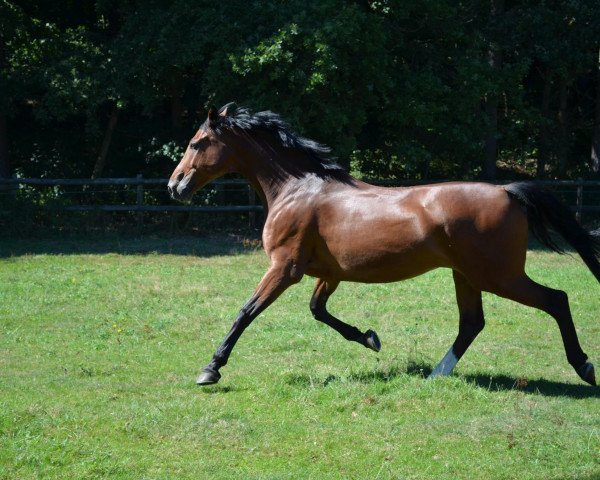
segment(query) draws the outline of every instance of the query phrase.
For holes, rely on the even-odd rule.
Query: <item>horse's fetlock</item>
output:
[[[218,353],[216,353],[213,357],[211,362],[210,363],[207,367],[212,369],[216,371],[220,368],[226,365],[228,360],[226,356],[222,354]]]
[[[576,370],[577,370],[588,361],[588,356],[583,352],[580,353],[574,354],[567,354],[567,359],[570,365]]]

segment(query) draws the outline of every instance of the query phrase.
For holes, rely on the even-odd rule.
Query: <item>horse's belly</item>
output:
[[[447,259],[426,242],[416,245],[400,245],[363,248],[353,248],[349,246],[330,249],[323,255],[316,255],[308,265],[306,274],[321,278],[335,278],[342,281],[350,281],[368,283],[378,283],[398,281],[414,277],[436,268],[448,266]]]
[[[442,259],[428,249],[422,248],[399,253],[386,252],[379,255],[373,254],[366,254],[348,257],[342,257],[340,264],[344,280],[370,283],[399,281],[417,276],[431,270],[445,265]]]

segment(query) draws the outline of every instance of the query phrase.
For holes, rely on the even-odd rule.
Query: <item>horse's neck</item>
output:
[[[255,189],[268,209],[280,196],[282,191],[285,190],[287,185],[296,179],[288,175],[283,175],[284,172],[276,171],[252,171],[248,172],[241,172],[243,175]]]
[[[289,167],[291,163],[289,159],[283,157],[283,153],[273,148],[269,145],[265,145],[261,142],[244,152],[242,164],[239,168],[239,172],[248,180],[257,191],[259,195],[268,208],[275,202],[287,185],[291,182],[298,181],[298,176],[290,171],[285,167]]]

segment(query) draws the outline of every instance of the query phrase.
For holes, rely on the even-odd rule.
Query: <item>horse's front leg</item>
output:
[[[327,300],[336,289],[340,281],[318,279],[313,295],[310,302],[310,309],[315,319],[324,323],[332,328],[342,335],[347,340],[357,342],[379,353],[381,347],[381,343],[375,331],[369,329],[364,333],[357,328],[338,319],[329,313],[326,308]]]
[[[228,334],[216,351],[211,361],[201,372],[196,382],[199,385],[207,385],[217,383],[221,377],[219,369],[227,364],[228,359],[236,343],[243,332],[257,316],[273,302],[287,288],[291,285],[298,282],[302,278],[304,270],[294,263],[289,261],[285,262],[274,263],[264,276],[250,300],[242,307]]]

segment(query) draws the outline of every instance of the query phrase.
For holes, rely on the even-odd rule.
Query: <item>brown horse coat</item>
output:
[[[208,182],[228,172],[241,173],[255,187],[268,211],[263,233],[263,245],[271,261],[271,266],[213,357],[198,379],[199,384],[216,383],[220,378],[219,369],[226,364],[233,347],[246,327],[289,286],[299,281],[305,274],[318,279],[309,307],[316,319],[329,325],[347,339],[379,352],[381,342],[374,331],[361,332],[327,312],[326,303],[341,281],[373,283],[404,280],[440,267],[452,268],[459,310],[459,332],[453,345],[431,375],[448,375],[484,325],[481,291],[488,291],[542,310],[555,317],[560,329],[568,360],[585,381],[595,384],[594,369],[579,344],[565,293],[535,283],[524,273],[529,229],[548,247],[560,250],[548,234],[549,227],[558,231],[581,256],[600,282],[599,237],[582,230],[566,207],[550,194],[530,184],[518,183],[502,187],[481,183],[460,182],[401,188],[387,188],[370,185],[352,177],[328,157],[326,147],[294,134],[280,117],[270,111],[253,114],[228,104],[218,113],[212,108],[206,122],[197,132],[171,177],[168,187],[173,199],[188,200]]]

